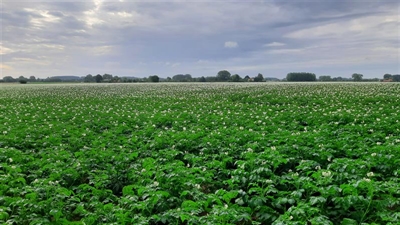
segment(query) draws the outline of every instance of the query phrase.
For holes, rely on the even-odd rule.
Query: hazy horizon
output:
[[[7,76],[17,77],[21,76],[42,78],[67,75],[82,76],[108,73],[117,76],[146,77],[150,75],[157,75],[163,78],[170,77],[176,74],[190,74],[194,77],[214,76],[221,70],[227,70],[233,74],[255,76],[260,72],[266,77],[284,78],[288,72],[312,72],[318,76],[325,75],[350,78],[352,73],[361,73],[366,78],[381,78],[385,73],[400,74],[400,1],[338,1],[330,0],[322,2],[308,1],[297,2],[277,1],[238,2],[226,1],[159,1],[143,2],[95,0],[91,1],[61,0],[63,1],[35,0],[16,1],[2,0],[1,7],[0,78]]]

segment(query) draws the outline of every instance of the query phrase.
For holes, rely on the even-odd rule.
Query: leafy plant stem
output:
[[[371,195],[369,203],[366,210],[365,211],[361,219],[359,224],[361,224],[364,220],[364,219],[368,212],[371,204],[372,202],[373,196],[373,192],[372,195]]]

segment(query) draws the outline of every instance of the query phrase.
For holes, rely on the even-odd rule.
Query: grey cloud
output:
[[[31,18],[42,18],[44,17],[35,12],[30,12],[23,10],[18,9],[20,10],[2,12],[2,17],[1,15],[0,19],[2,26],[16,26],[25,27],[29,26],[29,22]]]
[[[90,10],[90,9],[94,8],[95,5],[93,1],[66,1],[62,0],[64,1],[52,2],[50,4],[43,1],[40,1],[43,3],[43,7],[44,7],[51,11],[59,11],[64,13],[68,13],[81,14],[83,10],[84,11]]]
[[[398,28],[399,20],[375,23],[358,31],[339,29],[327,35],[324,26],[343,27],[346,21],[371,21],[364,19],[371,17],[384,18],[385,15],[394,15],[399,6],[397,2],[360,1],[288,2],[277,1],[259,2],[178,2],[164,1],[160,2],[102,1],[97,9],[94,1],[29,1],[17,3],[5,0],[2,21],[3,33],[2,45],[14,51],[3,55],[4,62],[14,66],[14,74],[23,74],[27,67],[32,71],[62,75],[62,73],[105,73],[101,70],[115,69],[108,72],[118,75],[135,75],[144,76],[156,73],[163,76],[170,76],[176,73],[191,73],[195,76],[214,75],[220,69],[231,69],[241,74],[263,72],[285,75],[288,70],[305,69],[309,68],[322,73],[333,69],[344,72],[369,65],[370,71],[379,71],[378,66],[382,65],[385,55],[390,68],[399,68],[393,66],[394,52],[389,49],[399,45],[398,39],[384,34]],[[46,18],[36,10],[45,10],[50,17],[58,18],[53,22],[46,22]],[[287,44],[270,49],[262,46],[274,42],[281,42]],[[225,41],[234,41],[240,44],[235,48],[224,48]],[[18,68],[16,59],[25,59],[23,66]],[[35,70],[34,64],[43,61],[41,69]],[[365,61],[365,55],[369,55],[370,61]],[[23,8],[34,9],[33,11],[22,10]],[[47,72],[43,65],[48,65]],[[204,63],[196,63],[201,59]]]
[[[65,12],[57,11],[47,11],[50,8],[55,8],[54,6],[50,7],[36,6],[30,9],[28,4],[26,10],[8,10],[2,18],[2,25],[7,32],[3,32],[3,42],[12,45],[19,45],[25,43],[29,43],[36,44],[40,43],[63,44],[68,44],[68,42],[73,40],[67,37],[88,36],[86,33],[82,32],[85,28],[84,23],[77,18],[81,15],[77,15],[71,14],[66,16]],[[39,13],[41,10],[45,10],[47,14],[59,19],[59,21],[52,23],[47,23],[42,27],[33,27],[32,23],[32,19],[44,19],[45,17]]]
[[[52,11],[48,12],[48,14],[53,16],[61,18],[65,16],[62,12],[58,11]]]

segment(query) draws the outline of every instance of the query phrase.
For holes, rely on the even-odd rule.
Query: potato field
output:
[[[338,224],[349,225],[386,224],[400,225],[400,85],[393,83],[350,83],[196,83],[118,84],[52,84],[0,85],[0,223],[17,225],[54,224],[183,225],[211,225],[228,224],[239,225],[266,224],[281,225],[285,224],[312,225]]]

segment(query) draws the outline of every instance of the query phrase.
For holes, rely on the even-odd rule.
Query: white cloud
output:
[[[289,54],[300,53],[304,51],[306,49],[300,48],[294,48],[292,49],[276,49],[268,51],[267,52],[267,53],[272,54]]]
[[[285,46],[286,44],[285,43],[277,42],[270,42],[272,43],[265,44],[264,47],[276,47]]]
[[[8,54],[13,52],[15,51],[11,49],[3,46],[2,45],[0,42],[0,55],[3,55]]]
[[[224,43],[224,47],[227,48],[236,48],[238,45],[238,43],[233,41],[228,41]]]
[[[173,68],[176,67],[180,66],[180,64],[178,61],[177,63],[165,62],[165,66],[168,66]]]
[[[174,68],[175,67],[181,66],[180,65],[180,63],[175,63],[170,66]]]
[[[55,23],[60,22],[60,18],[53,15],[49,14],[49,11],[36,9],[28,8],[24,8],[24,11],[38,15],[37,17],[33,17],[30,19],[30,23],[34,26],[33,27],[40,29],[44,28],[50,23]]]
[[[90,53],[95,56],[104,55],[108,55],[112,54],[114,49],[113,46],[104,45],[104,46],[87,47],[81,48],[86,50],[85,51]]]

